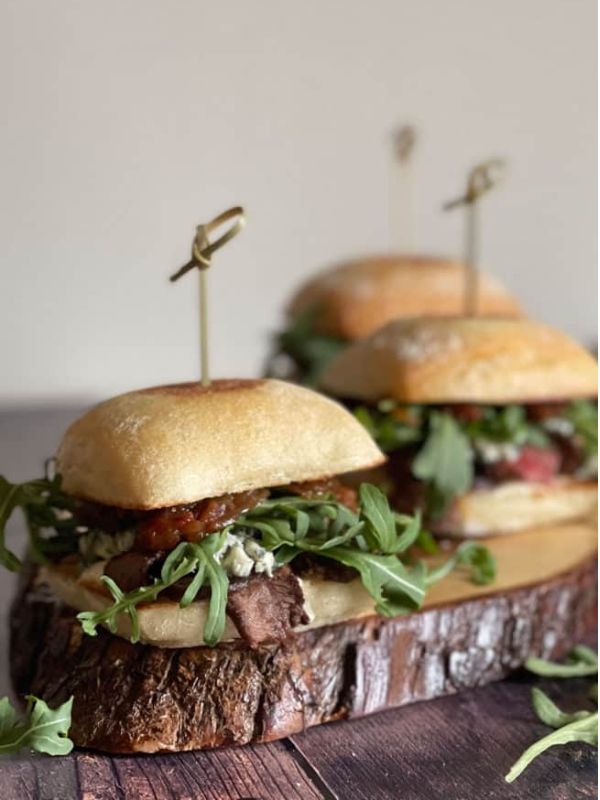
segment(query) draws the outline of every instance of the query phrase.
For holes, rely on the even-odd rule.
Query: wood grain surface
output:
[[[596,754],[588,745],[571,745],[551,750],[536,762],[512,785],[505,784],[502,777],[525,747],[548,730],[536,718],[530,703],[531,684],[542,685],[566,709],[578,707],[584,700],[586,681],[547,682],[518,673],[503,682],[348,722],[331,723],[274,743],[198,753],[126,757],[113,757],[80,751],[63,758],[38,757],[25,753],[0,761],[0,800],[226,800],[318,798],[350,800],[396,798],[404,800],[566,800],[596,797]],[[57,409],[0,413],[0,472],[19,480],[39,474],[43,457],[52,452],[61,431],[77,411]],[[7,637],[4,622],[0,630],[0,647],[4,660],[0,674],[0,692],[8,692],[6,661]],[[13,576],[0,575],[0,600],[5,610],[14,589]],[[101,687],[107,692],[118,692],[118,687]],[[14,525],[13,537],[19,537],[19,525]]]

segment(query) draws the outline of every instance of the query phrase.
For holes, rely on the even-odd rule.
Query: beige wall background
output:
[[[400,122],[415,121],[423,131],[414,163],[416,242],[419,249],[458,255],[461,245],[461,217],[441,213],[441,203],[459,192],[471,163],[500,154],[511,161],[506,182],[485,202],[482,237],[485,264],[519,294],[530,312],[590,343],[596,335],[596,5],[594,0],[252,0],[216,3],[187,0],[2,0],[0,7],[0,89],[3,123],[0,133],[0,241],[2,252],[0,404],[100,397],[138,385],[197,378],[196,280],[168,285],[168,274],[186,259],[195,224],[238,202],[247,207],[248,228],[216,261],[210,278],[213,373],[248,376],[258,371],[289,291],[309,272],[345,256],[390,249],[402,228],[390,225],[391,132]]]

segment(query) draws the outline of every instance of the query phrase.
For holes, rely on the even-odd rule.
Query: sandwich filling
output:
[[[424,509],[428,522],[443,527],[443,519],[454,499],[474,489],[486,489],[510,483],[551,486],[570,481],[594,481],[597,477],[597,406],[593,401],[579,400],[569,403],[551,403],[496,406],[471,404],[435,405],[404,405],[391,400],[383,400],[375,405],[348,403],[358,418],[390,458],[382,469],[380,483],[395,508]]]
[[[59,476],[16,486],[0,478],[0,497],[7,519],[14,507],[21,506],[28,522],[32,559],[44,562],[46,579],[63,600],[78,610],[84,632],[94,636],[101,625],[136,642],[140,640],[140,612],[166,604],[179,606],[182,626],[202,625],[202,642],[208,645],[239,635],[251,648],[285,640],[295,629],[311,624],[311,607],[305,591],[319,581],[339,585],[353,583],[353,593],[371,597],[374,611],[391,617],[421,607],[428,586],[459,564],[470,567],[472,579],[482,584],[494,579],[494,562],[486,548],[470,543],[459,548],[447,562],[431,570],[415,558],[415,547],[427,544],[418,518],[393,512],[381,490],[364,483],[357,492],[332,479],[247,491],[151,511],[139,511],[109,507],[75,498],[63,492]],[[0,529],[0,559],[10,570],[20,567],[19,559],[5,546],[3,525]]]

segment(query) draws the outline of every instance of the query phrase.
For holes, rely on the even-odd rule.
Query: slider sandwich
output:
[[[116,397],[88,411],[68,429],[58,451],[55,476],[21,485],[0,482],[5,518],[16,505],[25,511],[31,540],[31,560],[44,563],[41,568],[28,566],[22,590],[12,609],[11,665],[17,692],[37,694],[55,705],[73,695],[72,739],[77,745],[115,752],[182,750],[277,738],[335,716],[334,707],[312,708],[305,680],[314,688],[334,679],[304,662],[312,656],[308,633],[337,625],[341,665],[347,621],[379,614],[394,616],[419,607],[435,574],[405,556],[419,536],[419,520],[393,513],[381,491],[365,484],[357,492],[339,482],[337,475],[379,466],[385,458],[366,431],[344,407],[303,387],[272,380],[231,380],[150,388]],[[1,539],[0,558],[12,570],[20,564]],[[453,563],[467,563],[474,551],[461,550]],[[476,560],[481,574],[481,548]]]
[[[562,332],[530,320],[444,318],[395,321],[344,351],[325,371],[320,385],[328,394],[344,401],[390,458],[376,478],[396,509],[423,508],[427,524],[436,533],[476,538],[591,516],[597,507],[597,363],[588,352]]]
[[[288,378],[309,385],[315,385],[323,370],[331,360],[353,342],[369,335],[389,321],[399,318],[452,316],[462,314],[464,304],[465,265],[454,261],[435,257],[392,255],[353,260],[322,271],[302,285],[293,297],[287,309],[287,328],[277,336],[275,352],[267,368],[272,376]],[[523,314],[519,303],[495,278],[481,273],[478,282],[477,315],[519,318]]]

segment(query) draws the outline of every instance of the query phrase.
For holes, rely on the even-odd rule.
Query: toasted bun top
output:
[[[69,427],[58,450],[57,465],[66,493],[112,506],[136,509],[160,508],[245,490],[315,479],[380,464],[385,458],[355,418],[337,403],[305,388],[275,380],[217,380],[207,388],[195,383],[156,387],[132,392],[107,400],[86,413]]]
[[[391,255],[354,260],[323,271],[301,286],[288,307],[288,316],[293,319],[315,308],[315,327],[319,332],[350,340],[362,338],[392,319],[423,316],[430,317],[458,315],[464,310],[465,266],[455,261],[427,256],[395,256]],[[482,273],[479,277],[478,305],[477,314],[483,316],[522,317],[522,310],[517,301],[492,277]]]
[[[540,323],[529,320],[449,318],[441,319],[396,320],[362,341],[354,343],[333,361],[322,377],[322,388],[336,396],[373,401],[389,397],[407,403],[473,402],[493,404],[591,397],[597,395],[597,362],[586,350],[562,332]]]

